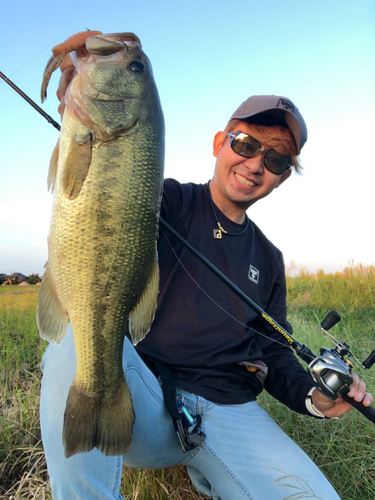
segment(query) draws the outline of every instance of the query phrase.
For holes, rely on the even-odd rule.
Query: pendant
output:
[[[217,221],[218,229],[214,229],[213,232],[213,237],[216,239],[222,239],[222,235],[223,233],[228,234],[226,230],[221,226],[220,222]]]

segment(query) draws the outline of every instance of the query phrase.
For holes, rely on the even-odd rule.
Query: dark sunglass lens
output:
[[[250,158],[257,154],[261,147],[260,143],[253,138],[245,134],[242,133],[237,135],[234,139],[232,143],[232,149],[238,154],[242,156]]]
[[[282,174],[288,169],[289,165],[289,157],[276,152],[272,150],[267,150],[264,156],[264,166],[270,171],[278,175]]]

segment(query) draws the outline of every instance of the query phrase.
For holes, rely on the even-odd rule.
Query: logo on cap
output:
[[[294,112],[294,109],[295,107],[292,102],[286,99],[280,99],[277,105],[277,107],[281,107],[289,111]]]

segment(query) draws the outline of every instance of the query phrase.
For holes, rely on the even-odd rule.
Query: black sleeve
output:
[[[180,213],[182,209],[183,201],[183,186],[177,181],[173,179],[169,178],[164,181],[162,202],[161,209],[161,216],[165,220],[170,224],[173,225]]]
[[[290,408],[295,411],[302,414],[311,415],[306,407],[305,401],[307,394],[314,384],[309,373],[304,368],[296,357],[292,349],[282,335],[277,332],[269,325],[264,325],[263,319],[261,328],[270,339],[259,335],[258,342],[265,356],[264,361],[268,367],[268,373],[264,387],[271,395]],[[287,331],[292,334],[292,326],[287,322],[286,305],[286,286],[284,266],[280,253],[280,260],[282,265],[282,269],[275,283],[273,292],[266,311],[278,323]]]

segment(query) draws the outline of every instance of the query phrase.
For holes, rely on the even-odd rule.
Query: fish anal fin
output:
[[[91,162],[92,154],[92,135],[90,134],[82,138],[73,138],[69,148],[62,177],[62,184],[64,195],[70,199],[75,199],[79,194],[81,190],[88,173]]]
[[[74,381],[68,395],[64,417],[63,442],[67,459],[77,453],[88,452],[95,447],[107,455],[120,455],[128,451],[132,438],[132,431],[135,419],[131,397],[129,389],[124,378],[117,382],[117,389],[115,393],[106,395],[106,401],[99,401],[89,397],[80,388]]]
[[[38,296],[36,316],[36,320],[40,335],[44,339],[55,344],[60,344],[65,335],[68,324],[68,316],[60,302],[53,284],[47,264],[45,273],[44,273]]]
[[[157,303],[157,299],[159,288],[159,268],[157,254],[155,251],[155,258],[152,271],[148,282],[135,308],[129,313],[129,328],[133,344],[135,345],[144,338],[150,329],[154,318]]]
[[[52,153],[49,166],[49,170],[47,180],[47,186],[49,191],[53,192],[54,190],[56,179],[57,173],[57,169],[59,154],[59,139]]]

